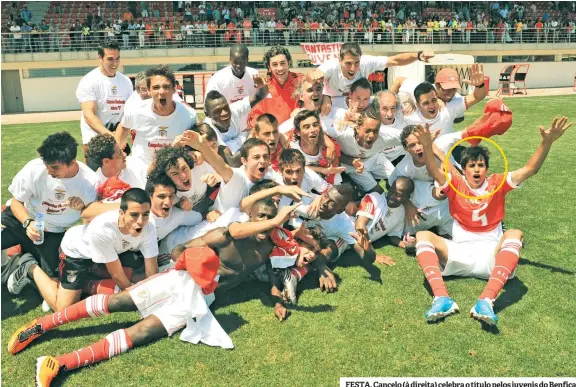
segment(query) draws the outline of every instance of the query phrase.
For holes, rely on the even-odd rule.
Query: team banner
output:
[[[277,10],[276,8],[257,8],[257,13],[259,16],[276,18]]]
[[[339,52],[342,45],[340,41],[335,43],[301,43],[301,46],[305,53],[307,54],[313,65],[320,65],[326,61],[334,58],[339,59]]]

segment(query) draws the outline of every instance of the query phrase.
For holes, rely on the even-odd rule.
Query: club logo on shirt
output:
[[[115,85],[111,85],[111,94],[113,95],[117,95],[117,86]]]
[[[143,289],[138,292],[138,297],[144,299],[149,297],[149,291],[147,289]]]
[[[56,200],[63,200],[65,197],[66,193],[66,189],[62,187],[59,187],[54,190]]]
[[[127,241],[122,239],[122,249],[125,250],[129,249],[131,246],[130,242]]]
[[[159,129],[159,133],[162,137],[166,137],[167,135],[167,129],[170,127],[166,126],[160,126]]]
[[[238,86],[237,91],[238,89],[238,94],[244,94],[244,86],[242,85],[240,86]]]
[[[78,270],[67,270],[66,273],[66,277],[68,282],[71,283],[75,282],[77,278]]]
[[[390,217],[391,215],[391,211],[392,210],[388,209],[385,215],[385,217]]]

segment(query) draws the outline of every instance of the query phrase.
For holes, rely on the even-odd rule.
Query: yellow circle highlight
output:
[[[506,180],[507,175],[508,171],[508,162],[505,154],[502,148],[494,141],[488,138],[480,136],[469,136],[471,137],[464,138],[455,143],[447,154],[443,164],[444,173],[447,181],[452,189],[459,195],[467,199],[476,200],[481,200],[489,197],[493,195],[501,189]],[[449,178],[448,173],[448,160],[456,146],[470,139],[478,139],[482,140],[487,141],[496,147],[501,154],[503,158],[505,171],[504,172],[504,178],[497,188],[493,191],[485,195],[479,196],[470,196],[463,193],[456,189]]]

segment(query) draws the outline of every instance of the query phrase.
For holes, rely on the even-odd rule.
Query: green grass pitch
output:
[[[327,295],[318,290],[316,276],[308,276],[300,286],[302,292],[290,318],[282,323],[277,321],[269,304],[267,286],[257,282],[246,283],[215,302],[215,315],[234,342],[236,349],[226,350],[181,342],[178,334],[96,365],[59,377],[54,385],[79,386],[154,386],[295,385],[300,386],[337,385],[340,376],[565,376],[576,375],[576,334],[574,328],[576,313],[576,241],[573,233],[576,197],[574,178],[576,131],[574,126],[554,146],[542,170],[520,189],[508,194],[505,226],[523,230],[528,245],[522,252],[516,278],[509,282],[494,306],[501,320],[498,329],[486,329],[466,315],[486,283],[477,279],[447,279],[447,287],[464,312],[429,326],[422,317],[432,301],[417,262],[395,247],[383,247],[379,250],[398,261],[394,267],[380,267],[380,281],[374,279],[350,257],[342,258],[335,270],[341,279],[338,293]],[[73,323],[48,333],[16,357],[6,351],[7,340],[17,327],[42,314],[40,297],[30,288],[17,297],[9,295],[4,287],[2,291],[2,386],[28,386],[34,383],[35,359],[42,355],[58,355],[75,350],[98,340],[115,330],[138,322],[138,313],[126,313]],[[521,167],[540,144],[539,125],[549,125],[554,115],[565,115],[576,121],[576,96],[506,99],[514,115],[513,127],[503,136],[493,138],[504,148],[511,170]],[[37,157],[36,149],[47,134],[66,129],[80,139],[79,122],[2,126],[2,203],[9,199],[8,186],[13,176],[30,159]],[[482,106],[469,111],[460,129],[481,115]],[[495,158],[491,171],[501,172],[502,163]]]

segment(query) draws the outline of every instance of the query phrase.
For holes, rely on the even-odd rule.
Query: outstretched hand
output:
[[[552,143],[561,137],[567,129],[573,125],[572,122],[568,124],[567,123],[568,118],[564,116],[559,119],[555,117],[550,128],[546,130],[543,126],[539,127],[543,142],[547,142]]]
[[[254,83],[254,87],[257,89],[259,89],[265,86],[266,84],[266,79],[259,74],[256,74],[252,76],[252,78]]]
[[[420,125],[419,124],[414,133],[415,137],[419,140],[423,147],[431,147],[433,142],[432,134],[430,131],[430,126],[426,122],[425,126]]]
[[[481,86],[484,82],[485,78],[484,76],[483,65],[481,64],[476,63],[471,66],[470,71],[470,78],[469,80],[465,79],[462,80],[462,82],[470,85],[476,87]]]

